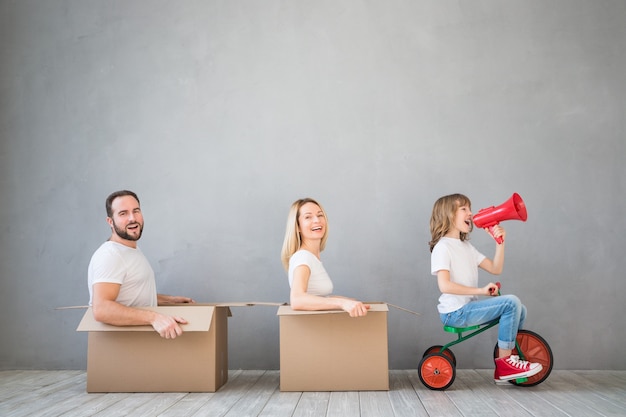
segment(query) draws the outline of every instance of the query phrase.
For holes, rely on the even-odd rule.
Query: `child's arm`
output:
[[[502,273],[504,265],[504,245],[505,245],[504,241],[500,244],[496,244],[496,248],[495,253],[493,260],[486,258],[479,264],[479,267],[488,272],[494,275],[498,275]],[[501,226],[498,225],[494,227],[494,237],[501,237],[504,239],[506,232]]]
[[[484,287],[480,288],[474,287],[470,287],[455,283],[450,280],[450,272],[447,270],[439,270],[437,273],[437,278],[439,289],[443,293],[458,295],[492,295],[497,294],[497,285],[493,283],[490,283]]]

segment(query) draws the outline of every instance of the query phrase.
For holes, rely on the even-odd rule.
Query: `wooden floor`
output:
[[[492,380],[493,370],[458,370],[454,383],[446,392],[432,391],[423,386],[415,370],[390,370],[390,392],[279,392],[279,371],[230,371],[228,383],[215,393],[149,393],[89,394],[85,392],[86,375],[84,371],[0,371],[0,417],[35,416],[245,416],[372,416],[376,417],[399,416],[626,416],[626,371],[553,371],[546,381],[536,387],[519,387],[511,385],[495,385]]]

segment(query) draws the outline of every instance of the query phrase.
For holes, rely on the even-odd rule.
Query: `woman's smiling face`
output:
[[[303,205],[300,209],[298,217],[298,226],[302,240],[309,239],[322,239],[326,231],[326,221],[325,214],[317,204],[316,204],[310,202]]]

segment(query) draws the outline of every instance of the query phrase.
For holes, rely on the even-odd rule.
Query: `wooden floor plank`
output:
[[[158,398],[159,394],[157,393],[136,393],[132,394],[128,394],[125,396],[120,396],[119,400],[93,414],[93,416],[99,417],[131,415],[135,416],[135,410],[146,404],[150,404]]]
[[[331,392],[330,394],[326,416],[358,417],[361,415],[359,400],[359,392],[351,392],[339,391],[337,392]]]
[[[42,389],[49,385],[58,384],[65,380],[83,376],[84,371],[23,371],[18,373],[13,371],[7,372],[0,373],[0,381],[3,381],[2,387],[0,387],[0,402],[8,401],[12,396],[21,396],[25,390],[31,391],[37,389]],[[4,383],[5,373],[7,381]]]
[[[174,405],[179,403],[183,399],[192,394],[197,394],[195,393],[159,393],[156,398],[156,399],[135,409],[132,414],[126,414],[135,417],[152,417],[157,416],[170,409]],[[213,395],[213,393],[202,393],[203,396],[208,396]]]
[[[626,380],[614,377],[617,375],[601,371],[580,371],[576,372],[570,371],[559,372],[562,376],[574,381],[577,386],[583,387],[604,400],[611,402],[621,409],[626,408],[624,401],[626,397]],[[626,416],[626,410],[621,413]]]
[[[165,407],[164,405],[160,411],[156,411],[151,414],[146,411],[142,413],[145,416],[174,417],[192,416],[216,394],[214,393],[189,393],[177,401],[172,402]]]
[[[590,390],[589,386],[585,387],[586,381],[583,377],[570,373],[560,373],[554,378],[555,383],[553,384],[557,389],[553,389],[545,394],[550,396],[557,391],[570,404],[576,407],[576,412],[586,415],[592,416],[599,415],[603,416],[626,415],[625,409],[617,404],[598,395]]]
[[[207,403],[216,393],[188,393],[185,397],[163,409],[162,411],[151,414],[145,414],[145,417],[158,415],[160,417],[174,417],[191,416],[201,409],[203,405]],[[228,380],[226,385],[230,384],[234,384],[238,377],[243,373],[240,369],[236,371],[229,371]],[[225,385],[218,390],[218,392],[225,389]]]
[[[492,377],[492,371],[487,372],[488,377],[485,378],[475,371],[471,370],[464,370],[456,375],[458,382],[464,385],[467,390],[483,400],[484,406],[490,408],[495,414],[500,416],[521,417],[528,417],[534,415],[508,395],[507,391],[494,383]],[[560,416],[564,415],[558,411],[558,414],[545,414],[548,416]]]
[[[283,392],[276,390],[272,395],[259,415],[261,417],[289,417],[293,415],[302,395],[302,392]]]
[[[294,417],[326,417],[330,396],[330,392],[303,392],[293,414]]]
[[[250,371],[243,371],[235,380],[224,385],[219,391],[219,395],[214,395],[205,403],[192,415],[197,417],[206,416],[223,416],[242,398],[265,372],[261,370],[252,370]]]
[[[392,370],[390,373],[390,387],[389,396],[391,405],[395,416],[400,417],[428,417],[428,413],[419,399],[409,379],[408,372],[414,373],[418,372],[414,370]]]
[[[417,372],[410,372],[408,375],[409,379],[415,390],[419,399],[427,412],[429,416],[438,416],[451,417],[462,416],[460,411],[447,395],[445,391],[434,391],[424,386],[420,380]]]
[[[116,403],[132,394],[126,393],[108,393],[106,394],[102,393],[92,394],[82,393],[76,397],[74,401],[70,404],[74,407],[68,409],[61,415],[67,417],[95,416],[100,412],[110,407]]]
[[[393,417],[394,415],[393,408],[390,401],[388,391],[365,391],[359,393],[361,412],[361,416],[368,417]]]
[[[98,417],[117,416],[131,416],[135,417],[148,416],[156,416],[176,403],[189,394],[185,393],[135,393],[128,397],[122,399],[109,407],[108,407],[93,415]]]
[[[278,390],[279,384],[279,371],[266,371],[250,389],[225,415],[225,417],[258,416],[269,400],[274,392]]]
[[[28,385],[24,385],[24,395],[14,396],[0,404],[0,415],[15,417],[36,415],[46,408],[52,405],[52,401],[58,402],[71,400],[78,386],[83,384],[86,378],[85,373],[75,374],[71,374],[66,378],[64,373],[56,372],[50,372],[42,376],[41,380],[32,380],[32,386],[29,390]],[[57,377],[57,382],[53,382],[55,377]]]
[[[499,399],[496,410],[502,415],[507,415],[508,412],[518,412],[522,409],[529,414],[534,416],[557,417],[563,417],[568,415],[538,394],[541,390],[546,388],[545,382],[540,385],[532,387],[522,387],[511,384],[495,385],[493,378],[493,370],[476,370],[470,372],[478,378],[482,377],[482,386],[491,391],[491,397]],[[464,374],[461,378],[468,378]],[[502,412],[506,409],[506,413]]]
[[[549,412],[554,412],[556,409],[564,415],[582,417],[595,417],[603,415],[589,407],[575,395],[571,385],[558,374],[552,373],[548,379],[539,385],[532,387],[518,387],[510,384],[510,386],[504,385],[501,389],[507,389],[510,396],[518,402],[522,404],[535,415],[541,416]]]
[[[521,387],[511,384],[497,385],[493,383],[493,370],[458,370],[453,385],[446,391],[432,391],[422,384],[415,370],[392,370],[390,374],[390,390],[367,392],[279,392],[279,371],[229,371],[229,382],[215,393],[112,393],[89,394],[85,392],[87,374],[83,371],[0,371],[0,417],[46,416],[83,417],[100,416],[194,416],[333,417],[349,417],[500,416],[512,417],[619,416],[626,415],[626,371],[554,371],[546,381],[534,387]]]
[[[26,371],[14,370],[12,371],[0,371],[0,395],[4,395],[6,390],[8,393],[14,385],[18,383],[23,383],[24,380],[26,380]],[[0,396],[0,400],[4,397]]]
[[[466,379],[463,378],[463,372],[458,371],[452,386],[446,392],[447,396],[461,413],[465,416],[499,417],[499,413],[488,405],[493,401],[493,397],[487,394],[479,389],[475,389],[476,386],[480,387],[482,383],[476,384],[476,382],[470,378]],[[506,413],[507,417],[515,415]]]

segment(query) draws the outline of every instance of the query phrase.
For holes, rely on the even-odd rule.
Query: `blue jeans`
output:
[[[498,348],[509,350],[515,348],[515,342],[518,330],[522,328],[526,317],[526,308],[517,296],[513,295],[504,295],[491,297],[477,301],[472,301],[454,312],[439,314],[444,325],[455,327],[466,327],[488,323],[499,318],[498,343]]]

